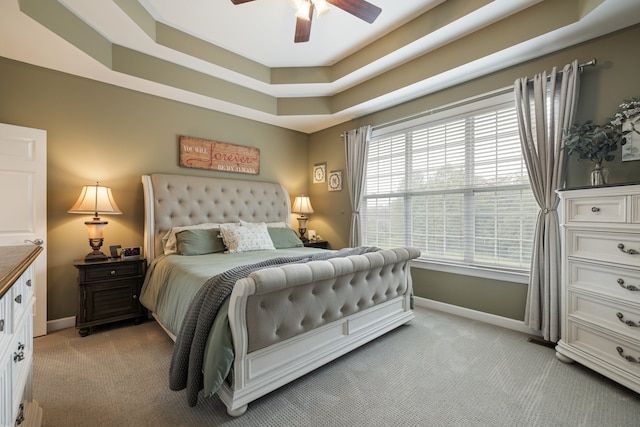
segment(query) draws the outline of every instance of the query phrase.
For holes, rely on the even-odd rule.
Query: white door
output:
[[[0,199],[2,206],[0,210],[0,245],[22,245],[30,241],[41,245],[44,250],[34,261],[35,299],[33,326],[35,336],[45,335],[47,326],[47,259],[46,187],[46,150],[47,146],[46,131],[4,124],[0,124]]]

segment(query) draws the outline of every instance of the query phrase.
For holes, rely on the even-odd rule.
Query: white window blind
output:
[[[520,146],[515,108],[512,98],[503,96],[490,99],[458,109],[451,109],[410,124],[406,129],[398,128],[381,136],[374,136],[369,147],[363,217],[365,244],[379,247],[414,246],[422,251],[421,259],[481,267],[528,270],[530,262],[533,236],[538,208],[531,190]]]

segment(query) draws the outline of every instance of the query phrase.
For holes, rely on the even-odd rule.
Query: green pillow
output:
[[[268,231],[271,238],[274,246],[276,249],[280,249],[298,247],[302,247],[303,245],[302,241],[299,238],[294,230],[289,228],[272,227],[268,227]]]
[[[212,228],[210,229],[191,229],[182,231],[176,234],[177,248],[177,253],[184,255],[199,255],[213,253],[224,252],[225,250],[224,242],[220,236],[220,228]]]

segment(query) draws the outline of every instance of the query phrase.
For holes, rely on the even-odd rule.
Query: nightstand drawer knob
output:
[[[111,270],[110,273],[111,275],[115,275],[116,273],[116,271],[115,270]]]
[[[134,294],[133,297],[134,300],[137,300],[138,296],[137,298],[137,295]]]
[[[0,319],[0,332],[3,332],[4,330],[5,321],[4,319]]]
[[[19,353],[14,352],[13,360],[15,364],[16,363],[17,363],[23,360],[24,360],[24,353],[23,351],[19,351],[21,352]]]
[[[26,286],[31,287],[32,285],[32,280],[30,279],[28,279],[26,283]]]
[[[592,212],[596,213],[600,211],[600,208],[596,207],[592,207],[591,210]]]
[[[22,295],[20,294],[15,297],[15,302],[19,304],[23,303],[22,302]]]

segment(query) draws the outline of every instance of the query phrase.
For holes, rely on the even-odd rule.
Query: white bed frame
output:
[[[409,323],[414,317],[410,304],[411,287],[410,260],[420,255],[415,248],[399,248],[348,257],[260,270],[237,282],[230,297],[229,318],[235,353],[232,376],[217,392],[231,416],[240,416],[246,411],[248,403],[386,333],[401,325]],[[160,237],[171,227],[208,222],[232,222],[240,220],[260,222],[290,221],[290,201],[287,191],[279,184],[175,175],[142,176],[145,200],[145,255],[150,262],[161,251]],[[300,333],[256,347],[250,335],[258,336],[256,329],[266,329],[274,317],[282,316],[282,312],[261,314],[264,301],[292,300],[292,295],[302,299],[317,298],[317,306],[301,317],[288,313],[283,325],[275,325],[262,336],[278,335],[279,330],[301,328],[305,322],[311,324]],[[352,287],[358,296],[335,300],[338,294],[330,289]]]

